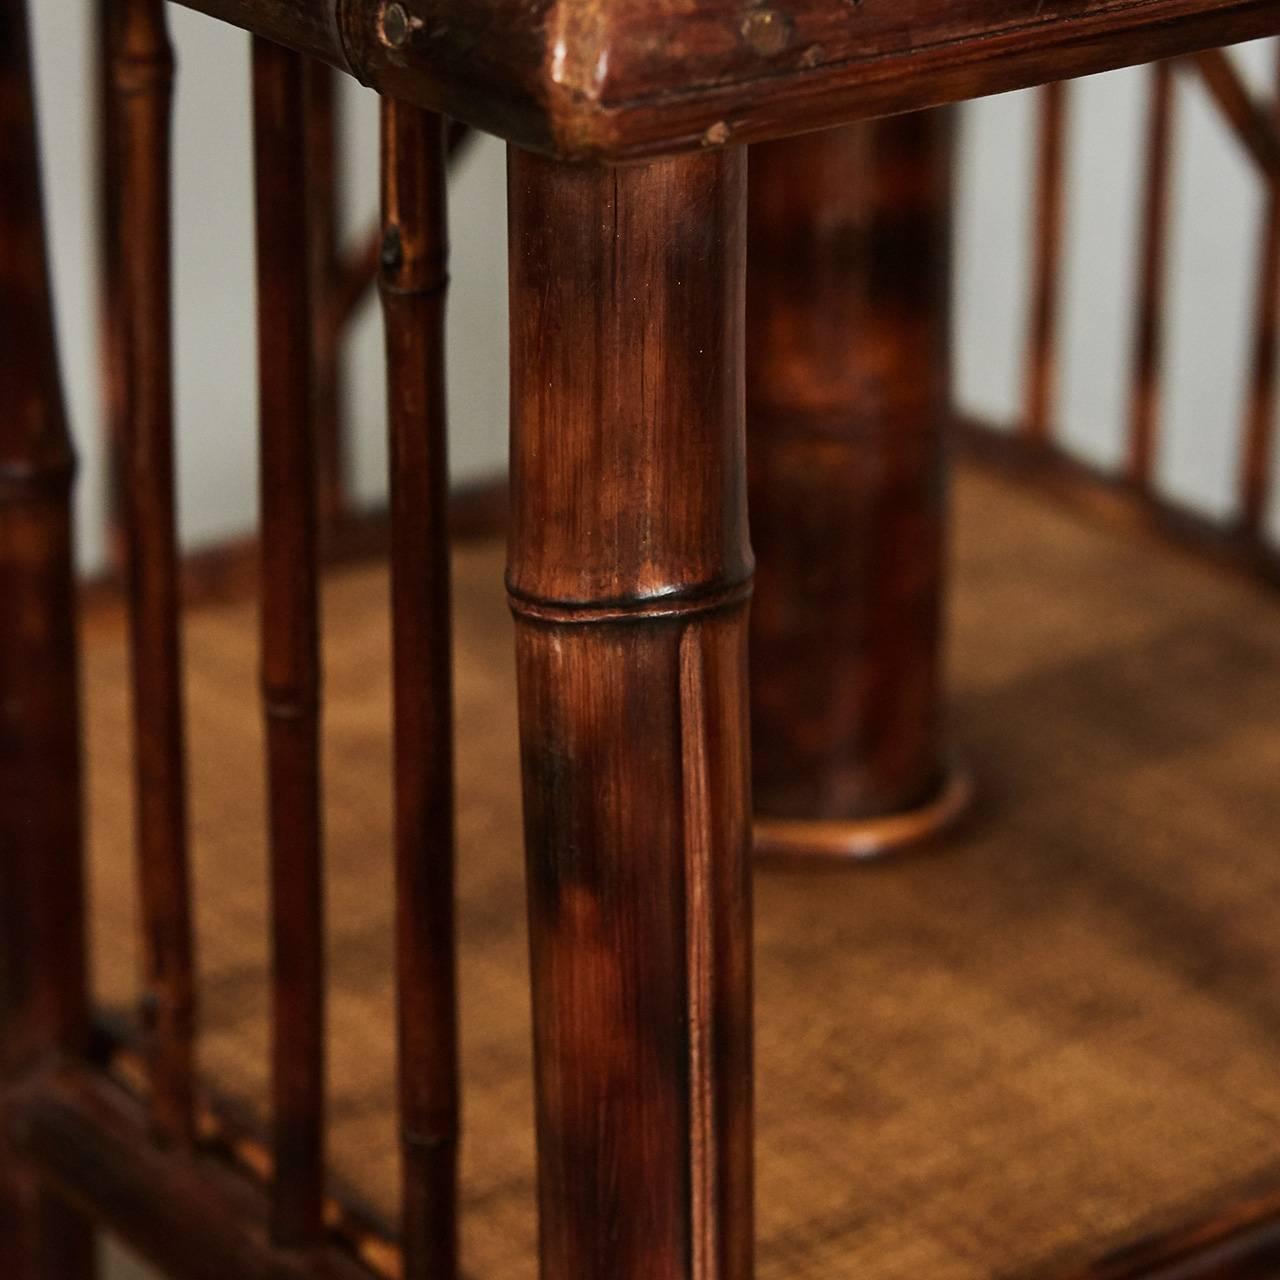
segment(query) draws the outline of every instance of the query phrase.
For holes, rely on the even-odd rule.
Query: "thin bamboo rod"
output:
[[[0,9],[0,595],[4,621],[0,629],[0,1073],[19,1068],[52,1049],[75,1055],[87,1048],[88,1028],[82,853],[83,838],[77,649],[75,632],[71,498],[76,465],[59,377],[49,281],[25,0]]]
[[[453,711],[452,707],[444,337],[448,261],[445,130],[443,118],[384,98],[382,109],[383,246],[379,279],[386,333],[390,440],[395,740],[397,989],[404,1263],[405,1280],[447,1280],[457,1273],[458,1054],[454,935]]]
[[[97,114],[95,125],[98,237],[100,264],[100,385],[103,420],[105,476],[104,512],[110,568],[122,573],[126,560],[125,487],[123,452],[124,379],[120,349],[121,323],[118,311],[121,294],[116,215],[119,202],[113,141],[116,131],[111,115],[116,97],[112,87],[110,26],[112,10],[119,0],[95,0],[94,11],[96,61],[94,67]]]
[[[170,141],[173,59],[167,32],[164,0],[113,0],[109,9],[110,85],[109,170],[115,177],[108,195],[117,296],[113,303],[121,400],[120,443],[123,472],[133,714],[139,891],[143,930],[143,1004],[155,1126],[169,1140],[187,1140],[192,1132],[195,991],[190,896],[180,633],[180,597],[174,499],[170,235]]]
[[[338,214],[339,156],[336,108],[337,71],[313,61],[306,66],[306,131],[309,192],[308,236],[312,277],[312,295],[316,302],[313,317],[313,341],[314,405],[319,497],[322,528],[331,528],[346,512],[344,440],[342,426],[344,400],[341,373],[341,352],[347,317],[334,320],[332,310],[324,305],[335,285],[338,269]]]
[[[0,597],[4,611],[0,634],[0,1076],[6,1086],[44,1056],[58,1052],[73,1057],[86,1051],[89,1040],[78,687],[71,502],[75,465],[58,372],[48,274],[26,0],[0,6]],[[95,1270],[92,1225],[25,1168],[6,1158],[0,1168],[0,1266],[5,1276],[91,1280]]]
[[[1172,62],[1164,61],[1152,65],[1146,145],[1146,166],[1140,239],[1140,262],[1126,475],[1129,481],[1144,492],[1151,486],[1160,414],[1160,388],[1166,287],[1174,75]]]
[[[1043,442],[1049,440],[1057,377],[1059,308],[1062,246],[1065,209],[1065,153],[1068,86],[1059,82],[1045,85],[1040,92],[1037,149],[1037,174],[1032,293],[1027,346],[1026,393],[1023,432],[1031,439]]]
[[[1197,53],[1192,59],[1212,97],[1239,141],[1262,172],[1272,177],[1280,177],[1280,121],[1260,103],[1254,97],[1227,53],[1220,48]]]
[[[380,220],[356,237],[354,244],[338,255],[327,301],[328,322],[334,330],[340,333],[351,323],[377,277],[382,248],[383,229]],[[447,122],[447,154],[451,163],[467,150],[477,137],[477,132],[464,124],[451,120]]]
[[[1280,175],[1272,174],[1268,180],[1268,192],[1260,243],[1255,324],[1240,476],[1242,529],[1248,537],[1261,538],[1270,500],[1276,394],[1277,342],[1280,337]],[[1276,100],[1271,118],[1280,129],[1280,46],[1276,47]]]
[[[272,961],[274,1156],[272,1231],[276,1245],[291,1247],[314,1245],[320,1235],[323,1186],[324,1002],[321,805],[320,801],[317,537],[309,253],[306,232],[307,200],[303,57],[255,37],[253,59],[258,293],[262,579],[262,676],[268,752]]]

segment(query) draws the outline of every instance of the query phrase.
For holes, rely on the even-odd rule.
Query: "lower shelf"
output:
[[[1280,1188],[1280,602],[1241,579],[1090,526],[984,474],[961,470],[952,630],[953,740],[976,775],[981,807],[959,837],[934,853],[875,865],[766,869],[757,874],[759,1280],[947,1280],[1084,1275],[1102,1256]],[[456,560],[465,1146],[464,1263],[477,1279],[533,1277],[535,1253],[528,1014],[511,646],[496,544],[463,548]],[[346,568],[329,576],[325,597],[328,867],[331,922],[331,1140],[334,1184],[389,1221],[394,1211],[386,577],[378,568]],[[260,1121],[266,1093],[265,878],[254,604],[247,600],[195,609],[187,624],[204,1077]],[[118,1006],[132,998],[134,932],[123,636],[109,621],[91,628],[86,662],[97,972],[100,999]]]

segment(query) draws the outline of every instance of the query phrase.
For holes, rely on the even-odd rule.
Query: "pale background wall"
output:
[[[176,6],[171,13],[180,62],[176,141],[176,273],[180,504],[183,537],[192,547],[251,527],[255,509],[252,260],[247,38]],[[1172,495],[1217,514],[1232,509],[1262,186],[1193,79],[1180,77],[1164,432],[1159,462],[1160,483]],[[1096,78],[1072,95],[1067,261],[1059,423],[1072,450],[1112,463],[1120,457],[1131,316],[1147,72],[1134,69]],[[958,252],[957,391],[963,407],[1003,419],[1016,412],[1028,256],[1034,98],[1019,93],[966,107],[962,140]],[[80,558],[88,569],[101,563],[103,474],[95,363],[95,255],[92,234],[89,5],[33,5],[64,379],[83,464],[79,501]],[[453,472],[459,481],[494,472],[505,458],[506,376],[504,161],[501,144],[485,138],[467,154],[452,185],[453,280],[449,358]],[[385,455],[377,307],[370,304],[361,318],[350,359],[356,493],[372,502],[383,492]],[[352,227],[365,223],[376,199],[376,109],[373,97],[352,85],[344,98]],[[1255,44],[1236,53],[1260,88],[1267,82],[1269,49]],[[1280,537],[1280,506],[1271,525]]]

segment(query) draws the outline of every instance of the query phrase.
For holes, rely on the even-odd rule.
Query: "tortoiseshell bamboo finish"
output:
[[[509,175],[513,387],[512,506],[508,578],[517,642],[536,1052],[541,1275],[546,1280],[746,1280],[752,1272],[749,820],[745,632],[751,561],[746,526],[742,383],[745,155],[734,152],[611,170],[565,166],[512,150]]]
[[[759,145],[752,149],[747,378],[753,539],[759,562],[751,635],[754,794],[762,846],[780,842],[777,820],[857,823],[915,810],[935,800],[943,784],[940,655],[945,519],[945,442],[950,409],[950,226],[953,120],[945,110]],[[872,853],[892,842],[868,825],[845,833],[846,852]],[[786,844],[804,848],[803,831],[789,824]]]

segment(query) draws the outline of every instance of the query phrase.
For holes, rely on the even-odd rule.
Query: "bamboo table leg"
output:
[[[940,648],[946,485],[944,439],[949,406],[949,249],[953,126],[950,111],[939,110],[757,146],[751,152],[747,387],[753,539],[760,563],[750,629],[757,850],[768,853],[870,856],[933,834],[963,811],[969,788],[946,763],[940,735]]]
[[[745,633],[751,562],[746,530],[742,387],[745,166],[741,152],[714,153],[614,170],[565,165],[513,150],[510,161],[513,400],[512,523],[508,586],[516,620],[536,1055],[542,1280],[748,1280],[752,1265],[749,828]]]
[[[0,637],[0,1072],[10,1077],[51,1053],[82,1054],[88,1034],[80,788],[79,728],[70,509],[74,461],[59,384],[47,273],[25,2],[0,9],[0,600],[4,600]],[[0,1273],[15,1280],[86,1280],[94,1270],[93,1235],[87,1221],[7,1161],[0,1168]]]

